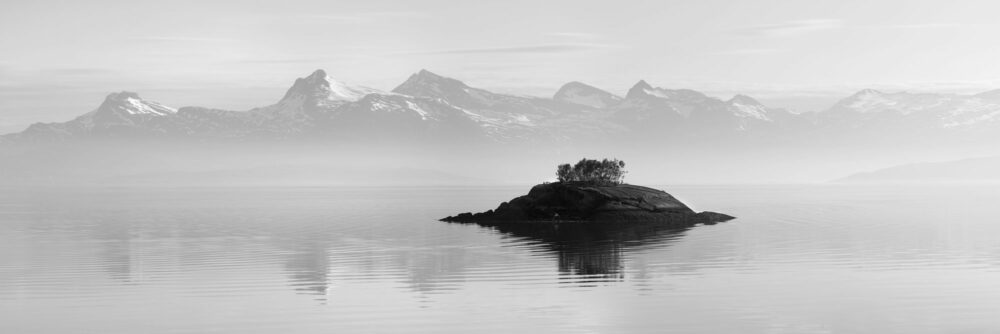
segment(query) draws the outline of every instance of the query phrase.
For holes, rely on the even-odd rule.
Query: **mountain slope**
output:
[[[124,92],[110,95],[98,109],[65,123],[37,124],[21,133],[5,136],[8,141],[59,141],[110,136],[196,138],[209,139],[330,137],[339,138],[362,138],[378,132],[388,135],[396,135],[401,140],[432,137],[453,138],[476,141],[486,135],[474,117],[441,100],[385,92],[365,87],[349,85],[332,79],[321,69],[308,76],[297,79],[277,103],[243,112],[196,107],[184,107],[176,110],[154,102],[142,100],[136,93]]]
[[[553,100],[563,102],[581,105],[596,108],[605,108],[616,105],[621,102],[623,98],[589,85],[579,82],[574,81],[564,85],[553,95]]]
[[[842,100],[821,114],[828,122],[839,122],[855,127],[869,127],[886,126],[887,121],[908,127],[937,128],[960,128],[994,124],[1000,122],[1000,102],[992,97],[996,93],[988,92],[976,95],[969,95],[901,92],[893,93],[886,93],[870,89],[866,89]]]
[[[147,132],[151,134],[163,133],[148,127],[156,121],[173,116],[179,111],[156,102],[143,100],[136,92],[122,92],[109,94],[98,108],[67,122],[61,123],[35,123],[20,133],[9,135],[8,140],[27,142],[46,142],[59,141],[76,137],[106,137],[129,136]]]
[[[438,100],[461,110],[472,120],[481,126],[495,142],[506,143],[568,142],[577,139],[605,135],[619,131],[616,125],[606,123],[607,113],[595,112],[595,108],[554,99],[535,98],[494,93],[483,89],[471,87],[458,80],[441,76],[425,70],[412,75],[403,83],[392,90],[393,93]]]
[[[613,107],[617,112],[616,119],[630,127],[645,128],[649,131],[670,131],[686,137],[698,137],[703,135],[716,136],[720,135],[733,136],[755,132],[769,132],[776,127],[773,117],[774,111],[747,95],[738,95],[727,101],[708,96],[700,92],[687,89],[669,89],[654,87],[642,79],[630,89],[621,103]]]

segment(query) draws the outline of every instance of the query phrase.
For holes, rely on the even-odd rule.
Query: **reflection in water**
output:
[[[317,242],[311,242],[290,253],[293,254],[286,263],[286,272],[288,273],[291,284],[297,292],[313,295],[319,300],[325,302],[330,289],[329,270],[329,251],[325,244]]]
[[[292,288],[300,294],[313,296],[315,300],[326,303],[329,298],[334,280],[331,260],[338,255],[332,253],[337,235],[327,228],[328,222],[321,219],[290,219],[283,220],[282,224],[289,228],[269,228],[260,232],[269,236],[269,243],[278,248],[279,257],[284,266],[284,272]]]
[[[997,332],[1000,226],[996,222],[997,187],[872,188],[826,187],[725,187],[700,190],[704,205],[740,214],[741,222],[681,231],[657,225],[596,225],[590,224],[469,226],[434,221],[459,206],[478,207],[522,189],[500,190],[479,200],[466,199],[475,191],[420,189],[411,190],[267,189],[234,195],[234,190],[179,190],[145,189],[0,191],[0,333],[79,332],[126,333],[229,332],[247,333],[316,332],[337,328],[344,332],[609,332],[654,332],[667,328],[694,333],[849,332],[859,328],[891,333]]]
[[[417,251],[400,250],[394,253],[396,265],[406,269],[405,276],[405,282],[408,288],[426,294],[453,292],[459,288],[459,283],[464,280],[470,267],[476,267],[483,259],[463,247],[446,247],[440,245]]]
[[[141,256],[141,241],[137,241],[131,224],[111,219],[99,219],[92,232],[94,239],[99,241],[101,246],[100,251],[103,267],[107,271],[111,278],[130,284],[138,284],[143,278],[143,262]]]
[[[494,223],[490,224],[479,224],[506,234],[538,242],[549,252],[557,256],[559,272],[566,274],[584,276],[590,279],[611,280],[624,280],[623,253],[630,249],[664,246],[683,235],[687,228],[678,228],[655,223],[649,224],[630,223],[626,224],[608,223],[558,223],[554,224],[536,223]]]
[[[352,281],[373,282],[383,280],[397,280],[408,289],[423,293],[438,293],[455,291],[464,279],[468,270],[495,259],[496,255],[478,253],[461,244],[475,245],[475,240],[469,240],[469,230],[440,231],[426,235],[415,234],[416,223],[410,221],[385,229],[369,225],[370,229],[353,230],[345,227],[353,224],[316,219],[296,222],[310,232],[304,233],[300,230],[271,230],[275,235],[270,240],[279,249],[289,283],[297,293],[312,295],[318,300],[326,302],[335,294],[334,287]]]
[[[90,217],[94,221],[80,225],[100,244],[99,252],[103,268],[113,279],[130,284],[141,284],[148,270],[220,270],[215,283],[222,285],[228,280],[240,279],[223,273],[223,266],[252,262],[262,264],[272,261],[280,266],[290,289],[325,303],[333,298],[335,287],[349,285],[354,281],[388,280],[403,283],[407,289],[425,294],[451,293],[462,289],[464,282],[479,276],[488,277],[500,275],[522,256],[540,257],[543,266],[550,258],[557,263],[558,282],[587,286],[597,282],[624,281],[627,274],[641,280],[645,267],[633,262],[626,272],[628,253],[644,249],[665,247],[683,235],[687,229],[654,224],[564,223],[558,224],[492,224],[483,226],[511,238],[513,242],[501,243],[497,247],[518,250],[510,252],[482,246],[495,242],[498,234],[484,233],[479,229],[437,222],[419,223],[356,223],[351,220],[332,220],[327,217],[282,213],[282,224],[271,224],[267,218],[243,219],[237,215],[220,217],[199,212],[172,213],[176,220],[163,221],[122,213],[111,216],[105,212]],[[174,269],[155,268],[168,264],[179,265]],[[163,260],[175,257],[179,262]]]

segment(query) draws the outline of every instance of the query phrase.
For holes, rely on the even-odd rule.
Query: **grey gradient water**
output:
[[[525,332],[845,333],[996,333],[1000,325],[1000,188],[987,186],[887,187],[837,186],[686,186],[661,187],[698,209],[724,212],[740,217],[728,223],[687,229],[570,227],[497,229],[435,221],[455,212],[485,210],[528,190],[524,187],[480,188],[293,188],[1,189],[0,194],[0,333],[144,333]]]

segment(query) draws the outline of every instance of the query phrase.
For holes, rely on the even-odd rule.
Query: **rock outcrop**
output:
[[[597,222],[618,223],[661,223],[680,227],[701,224],[711,224],[735,219],[731,216],[712,212],[696,212],[666,192],[646,187],[625,184],[617,185],[597,185],[573,182],[539,184],[534,186],[528,194],[500,204],[497,209],[479,213],[464,213],[442,219],[442,221],[481,224],[522,222],[529,223]]]

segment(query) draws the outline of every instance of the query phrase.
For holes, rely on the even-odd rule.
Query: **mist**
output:
[[[996,224],[1000,193],[1000,50],[995,43],[1000,2],[915,0],[746,0],[666,1],[508,0],[500,2],[439,0],[0,1],[0,333],[763,333],[1000,333],[1000,224]]]

